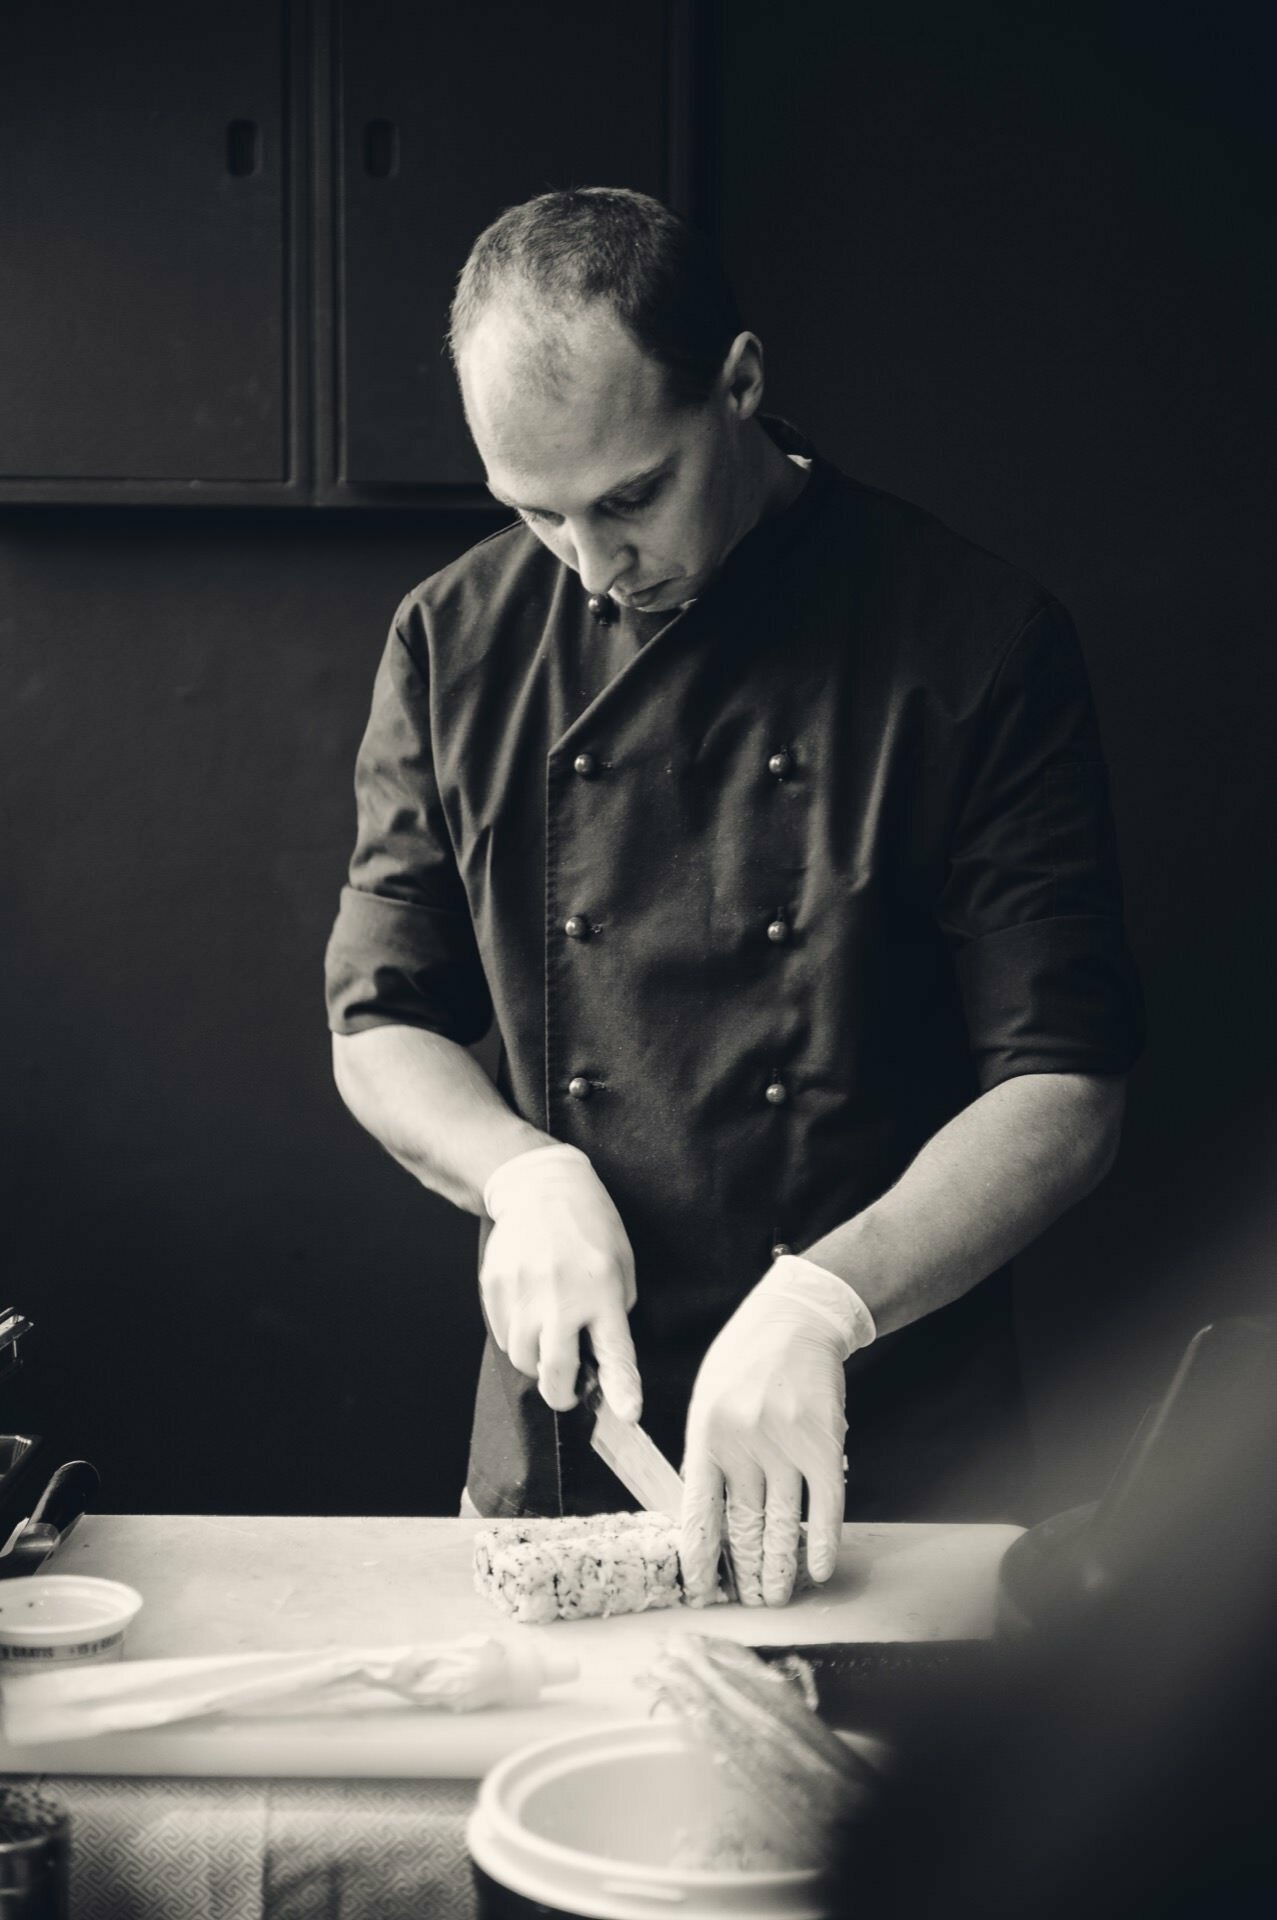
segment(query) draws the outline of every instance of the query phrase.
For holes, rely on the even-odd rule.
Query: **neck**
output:
[[[715,574],[741,540],[766,519],[788,508],[803,490],[809,477],[807,470],[789,458],[756,420],[750,420],[745,429],[744,452],[737,472],[731,537],[721,549],[714,570]]]
[[[749,423],[746,462],[743,474],[738,540],[760,523],[774,514],[785,510],[801,493],[808,477],[807,471],[789,458],[756,419]]]

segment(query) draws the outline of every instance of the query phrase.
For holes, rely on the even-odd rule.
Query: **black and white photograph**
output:
[[[1277,21],[1234,0],[0,0],[0,1225],[0,1910],[22,1920],[1257,1920],[1277,1907],[1277,646],[1273,645],[1277,327]]]

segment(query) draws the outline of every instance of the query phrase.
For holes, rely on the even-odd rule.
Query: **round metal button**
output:
[[[788,1091],[783,1082],[776,1080],[768,1084],[765,1093],[765,1098],[770,1104],[778,1106],[784,1104],[788,1098]]]
[[[771,1247],[771,1257],[773,1261],[777,1260],[790,1254],[792,1249],[788,1243],[778,1242]]]
[[[588,937],[590,930],[589,923],[585,916],[578,914],[573,914],[564,922],[564,932],[568,937],[578,940],[583,940]]]
[[[595,756],[586,750],[575,756],[573,763],[573,769],[578,776],[585,778],[593,777],[597,770],[598,764]]]
[[[568,1083],[568,1092],[574,1099],[583,1100],[589,1098],[592,1091],[591,1081],[583,1075],[574,1075]]]
[[[790,936],[790,926],[783,918],[778,917],[770,922],[767,927],[767,939],[774,944],[783,944],[787,942]]]
[[[788,749],[782,748],[771,755],[768,761],[768,771],[778,779],[785,779],[793,770],[793,757]]]

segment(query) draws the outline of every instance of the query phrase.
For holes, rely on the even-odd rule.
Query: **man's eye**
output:
[[[609,503],[609,511],[623,515],[640,512],[653,503],[660,488],[653,487],[638,495],[615,500]]]
[[[660,486],[652,486],[639,495],[622,497],[601,504],[598,512],[622,517],[639,514],[653,503],[660,490]],[[528,523],[555,526],[561,525],[561,516],[540,510],[523,507],[515,509],[522,520]]]

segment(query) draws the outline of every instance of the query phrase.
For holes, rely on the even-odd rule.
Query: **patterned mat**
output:
[[[69,1812],[71,1823],[71,1920],[294,1920],[473,1920],[476,1912],[463,1831],[478,1788],[475,1782],[182,1780],[41,1776],[39,1786]]]

